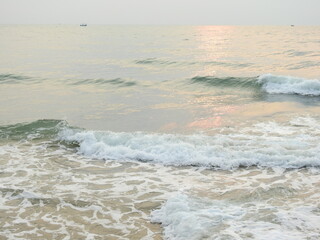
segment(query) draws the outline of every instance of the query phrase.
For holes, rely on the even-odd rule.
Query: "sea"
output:
[[[320,26],[191,26],[89,25],[85,28],[78,25],[0,25],[0,239],[54,239],[161,240],[320,240]]]

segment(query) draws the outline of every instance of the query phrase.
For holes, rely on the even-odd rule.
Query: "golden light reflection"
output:
[[[194,98],[193,104],[200,105],[200,108],[199,107],[195,108],[202,111],[205,111],[206,116],[208,117],[203,117],[192,122],[187,125],[187,127],[192,128],[208,129],[220,127],[224,126],[228,124],[227,119],[227,115],[228,115],[237,111],[238,107],[237,106],[229,105],[220,105],[219,107],[219,102],[222,100],[221,97],[217,97],[209,96],[207,97],[203,97],[195,99]],[[197,113],[196,116],[198,115]]]
[[[179,128],[179,124],[175,122],[172,122],[168,123],[161,127],[161,130],[164,131],[171,131],[175,130]]]
[[[195,31],[199,45],[198,46],[199,52],[202,54],[196,56],[196,60],[203,63],[203,67],[196,72],[195,75],[204,76],[209,76],[214,75],[222,69],[225,65],[225,58],[229,55],[228,50],[229,45],[228,44],[232,37],[229,35],[232,35],[234,31],[234,26],[198,26]]]
[[[216,127],[220,127],[221,126],[223,121],[221,116],[215,116],[217,117],[212,117],[198,120],[194,121],[189,124],[188,123],[188,127],[195,128],[208,129]]]

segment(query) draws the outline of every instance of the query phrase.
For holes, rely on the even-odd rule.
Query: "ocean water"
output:
[[[96,26],[81,27],[73,25],[0,25],[0,239],[156,239],[189,240],[212,239],[225,240],[252,239],[263,240],[320,239],[320,27],[284,26],[279,27],[201,26]]]

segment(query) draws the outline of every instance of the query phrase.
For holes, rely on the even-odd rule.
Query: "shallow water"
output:
[[[83,28],[76,26],[36,26],[2,25],[0,43],[3,48],[0,54],[0,217],[0,238],[9,239],[254,239],[319,239],[320,225],[319,184],[320,114],[319,27],[248,27],[214,26],[90,26]]]

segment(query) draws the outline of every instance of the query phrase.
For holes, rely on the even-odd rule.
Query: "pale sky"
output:
[[[320,0],[0,0],[0,24],[77,24],[81,23],[94,24],[164,24],[209,25],[288,25],[292,24],[299,25],[320,25]]]

